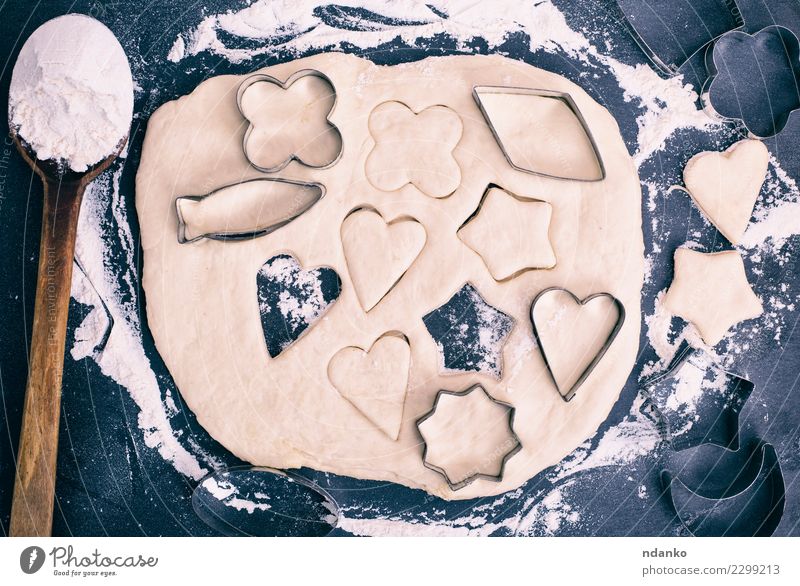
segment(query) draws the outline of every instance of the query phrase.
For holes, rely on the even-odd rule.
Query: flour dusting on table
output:
[[[386,0],[341,2],[337,22],[326,3],[256,0],[243,9],[205,16],[198,25],[177,35],[165,59],[189,69],[192,57],[211,54],[233,63],[245,63],[273,55],[299,55],[323,49],[340,49],[343,45],[366,50],[399,40],[410,46],[424,46],[425,40],[441,34],[454,40],[457,49],[469,52],[477,38],[495,51],[514,33],[527,33],[531,52],[557,53],[579,61],[590,81],[593,73],[611,73],[636,114],[636,135],[631,148],[642,179],[646,223],[650,223],[646,238],[648,270],[671,263],[674,239],[658,212],[667,198],[689,196],[668,190],[675,181],[663,179],[654,161],[678,131],[718,134],[722,141],[730,140],[731,132],[707,117],[699,107],[697,92],[680,77],[663,80],[647,64],[627,65],[614,57],[613,38],[594,45],[583,32],[571,29],[562,13],[549,1],[502,0],[493,4],[491,12],[476,2],[435,0],[425,3]],[[168,391],[162,390],[143,348],[137,296],[138,280],[134,257],[136,248],[118,190],[120,171],[106,173],[87,191],[76,255],[88,278],[76,269],[72,297],[92,309],[75,333],[72,358],[91,357],[105,374],[126,388],[140,409],[139,423],[147,445],[158,450],[181,473],[196,480],[206,474],[206,466],[220,466],[190,438],[179,437],[169,421],[176,410]],[[587,515],[573,504],[572,495],[581,488],[584,475],[625,474],[658,451],[663,442],[653,423],[640,412],[642,397],[637,397],[627,414],[586,442],[544,476],[546,482],[477,502],[463,515],[420,509],[397,511],[382,505],[343,506],[340,528],[358,535],[562,534],[576,529],[588,534],[596,530]],[[736,327],[732,336],[711,357],[746,354],[752,341],[767,339],[780,343],[782,333],[796,322],[797,291],[784,283],[759,281],[760,264],[768,262],[789,268],[791,246],[800,230],[800,191],[774,159],[754,216],[740,246],[753,287],[764,303],[764,316]],[[647,337],[656,358],[643,368],[642,378],[666,365],[683,339],[702,347],[694,328],[667,314],[660,302],[666,287],[647,278],[644,294],[656,299],[652,308],[644,317]],[[122,276],[111,262],[113,242],[121,241],[128,263]],[[687,379],[676,404],[691,407],[700,384]],[[633,500],[644,502],[654,491],[628,475]],[[384,17],[381,21],[359,19],[350,8],[362,8]],[[686,239],[705,238],[714,227],[707,225]],[[110,208],[117,217],[111,235],[105,219]],[[109,314],[114,324],[104,346],[99,349],[110,323]]]

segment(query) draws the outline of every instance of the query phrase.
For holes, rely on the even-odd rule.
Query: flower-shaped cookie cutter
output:
[[[489,480],[495,482],[501,482],[504,476],[506,465],[509,459],[519,452],[523,447],[519,437],[514,429],[515,408],[511,405],[493,398],[479,383],[471,386],[463,391],[456,391],[442,390],[438,391],[431,410],[418,419],[416,423],[418,431],[423,438],[423,447],[422,462],[425,467],[438,473],[443,477],[452,491],[457,491],[480,479]],[[500,463],[499,473],[495,475],[484,473],[478,471],[459,481],[454,482],[449,476],[445,469],[428,461],[428,445],[420,429],[421,425],[436,414],[440,400],[444,396],[464,397],[476,391],[481,391],[491,402],[507,409],[508,413],[508,430],[513,446],[505,452]]]
[[[752,138],[765,138],[776,135],[783,130],[790,118],[800,107],[800,42],[795,34],[787,28],[779,25],[770,25],[751,35],[741,31],[732,31],[719,38],[706,52],[706,65],[709,75],[701,93],[704,110],[713,118],[725,122],[741,122]]]
[[[670,77],[678,74],[681,67],[705,49],[709,44],[728,32],[742,29],[745,23],[735,0],[647,0],[617,0],[614,16],[624,24],[630,35],[662,76]]]
[[[329,77],[320,71],[311,69],[303,69],[295,72],[284,81],[267,74],[254,74],[245,79],[240,85],[237,92],[237,105],[240,113],[250,123],[243,139],[243,150],[250,164],[257,169],[266,173],[272,173],[280,171],[293,161],[296,161],[303,166],[316,169],[326,169],[336,164],[342,156],[343,150],[343,139],[340,131],[330,119],[337,102],[337,93],[334,85]],[[262,166],[253,161],[248,146],[256,126],[245,113],[244,102],[245,94],[257,84],[264,83],[273,85],[285,91],[289,90],[295,82],[308,77],[317,78],[330,88],[330,95],[332,95],[332,103],[325,117],[328,127],[327,132],[335,133],[336,140],[338,140],[338,148],[335,156],[327,158],[318,162],[310,162],[296,152],[290,152],[282,162],[271,166]]]

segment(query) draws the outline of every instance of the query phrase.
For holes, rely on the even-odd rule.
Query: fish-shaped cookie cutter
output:
[[[549,287],[538,293],[531,303],[530,312],[530,318],[534,336],[549,374],[561,397],[566,403],[573,399],[581,385],[586,381],[610,347],[624,324],[626,313],[623,303],[609,292],[601,292],[593,294],[581,299],[564,287]],[[607,339],[601,347],[599,351],[586,367],[572,386],[568,390],[561,389],[546,353],[535,318],[535,308],[538,302],[546,295],[555,291],[567,293],[579,306],[584,306],[596,298],[605,297],[611,299],[618,311],[618,318]]]
[[[245,155],[252,166],[265,173],[272,173],[280,171],[294,160],[306,167],[316,169],[327,169],[336,164],[342,156],[344,145],[342,134],[338,128],[330,119],[335,109],[338,100],[338,96],[332,80],[322,72],[312,69],[304,69],[295,72],[284,81],[267,74],[254,74],[248,77],[239,85],[236,98],[238,108],[243,117],[250,122],[244,136],[242,146]],[[317,77],[329,85],[332,91],[333,101],[330,109],[325,118],[331,130],[338,136],[339,146],[337,155],[330,160],[322,164],[313,164],[306,161],[296,153],[290,153],[287,158],[277,165],[270,167],[264,167],[254,163],[248,152],[248,143],[255,126],[244,113],[242,100],[247,90],[257,83],[269,83],[287,91],[297,80],[309,76]]]
[[[443,477],[452,491],[457,491],[467,486],[476,480],[483,479],[501,483],[504,477],[507,461],[522,449],[522,444],[519,437],[513,428],[515,413],[515,408],[511,405],[493,398],[479,382],[462,391],[456,391],[442,390],[438,391],[431,410],[416,420],[416,427],[423,440],[422,462],[425,467],[438,473]],[[419,427],[436,413],[440,398],[445,395],[462,397],[467,395],[479,389],[494,403],[506,408],[508,412],[508,422],[510,435],[514,443],[513,447],[505,453],[501,461],[498,474],[494,475],[477,472],[457,482],[453,482],[444,468],[434,465],[427,460],[428,450],[427,443]]]
[[[176,198],[175,203],[178,224],[177,237],[180,244],[194,242],[206,238],[214,240],[248,240],[268,234],[292,222],[313,207],[325,194],[325,188],[321,183],[296,181],[291,179],[261,177],[224,186],[203,195],[189,195]],[[239,218],[231,216],[237,205],[245,207]],[[262,185],[266,193],[262,194],[259,189]],[[283,202],[289,202],[290,206],[279,205]]]
[[[677,75],[680,68],[708,47],[712,43],[728,32],[742,29],[745,24],[740,10],[735,0],[647,0],[618,0],[610,5],[614,18],[623,23],[629,34],[662,76],[669,77]]]
[[[781,132],[800,108],[800,97],[797,92],[800,85],[800,41],[794,31],[779,25],[771,25],[751,34],[740,31],[732,31],[721,36],[706,52],[706,66],[709,76],[703,86],[701,97],[704,110],[711,118],[723,122],[741,122],[750,137],[758,139],[768,138]],[[756,46],[743,53],[755,56],[758,72],[743,72],[746,76],[738,86],[733,82],[733,76],[738,70],[736,60],[730,56],[741,45],[746,43]],[[785,57],[787,61],[780,69],[771,70],[757,57],[756,49],[766,50],[765,45],[771,41],[772,45],[768,47],[781,58]],[[770,93],[768,86],[752,81],[754,77],[760,80],[776,80],[779,73],[785,76],[789,86]],[[740,116],[724,115],[718,111],[730,107],[739,110]],[[731,95],[735,104],[724,105],[716,95]],[[743,106],[764,111],[763,120],[758,120],[752,114],[753,110],[746,111]],[[757,92],[763,89],[768,94],[765,101]],[[752,99],[747,97],[747,91],[755,93]],[[729,88],[722,85],[727,78]],[[788,99],[791,103],[780,103]]]
[[[588,124],[571,95],[567,93],[550,90],[532,88],[497,86],[485,86],[477,85],[472,88],[473,97],[480,111],[496,142],[510,166],[518,171],[530,174],[554,179],[584,182],[595,182],[605,180],[607,173],[599,148]],[[480,94],[529,95],[557,99],[565,103],[580,124],[590,144],[598,166],[600,177],[590,179],[562,176],[550,174],[518,165],[511,156],[490,116],[481,100]]]

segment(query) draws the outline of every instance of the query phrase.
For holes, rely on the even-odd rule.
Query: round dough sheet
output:
[[[288,117],[279,146],[287,145],[328,166],[318,169],[293,160],[278,170],[262,171],[250,164],[242,147],[250,124],[237,107],[237,90],[246,76],[219,76],[203,82],[190,94],[160,107],[150,118],[136,182],[136,202],[144,254],[143,278],[148,322],[157,347],[183,397],[203,427],[228,450],[254,464],[286,469],[304,466],[358,478],[397,482],[450,500],[492,495],[513,489],[561,459],[593,435],[613,407],[636,359],[640,328],[640,295],[644,272],[640,183],[613,116],[576,85],[560,76],[499,56],[452,56],[389,67],[331,52],[259,70],[283,83],[300,70],[315,70],[326,76],[263,92],[283,98],[332,86],[336,96],[324,107],[308,108],[320,130],[292,135],[292,124],[304,116]],[[514,407],[513,430],[523,447],[507,460],[501,482],[483,476],[455,491],[438,471],[423,465],[423,442],[416,422],[431,410],[438,390],[463,391],[478,382],[491,398]],[[616,337],[571,401],[563,400],[536,344],[530,317],[532,299],[548,287],[564,287],[581,299],[600,292],[612,295],[624,306],[626,317]],[[273,232],[237,241],[202,238],[179,244],[176,198],[203,195],[245,180],[276,176],[298,184],[275,184],[305,195],[305,182],[324,185],[322,199],[303,201],[304,213]],[[286,310],[283,297],[269,307],[259,289],[266,262],[295,258],[306,275],[331,268],[341,281],[338,299],[315,312],[320,316],[294,342],[273,352],[265,338],[264,311]],[[485,347],[496,353],[469,370],[453,368],[425,318],[463,291],[475,292],[512,327],[506,336],[488,330]],[[568,94],[585,121],[602,163],[580,161],[591,149],[564,105],[539,97],[526,108],[508,107],[492,96],[480,111],[472,90],[482,86],[544,90],[546,95]],[[216,221],[246,223],[251,215],[247,209],[225,211],[226,190],[201,210],[204,229]],[[577,321],[565,320],[555,335],[575,342],[554,347],[591,347],[599,331]],[[507,420],[475,418],[470,433],[453,434],[453,441],[481,442],[481,425],[509,425]],[[547,175],[524,172],[526,152],[545,158]],[[505,154],[486,120],[507,137]],[[258,127],[247,138],[258,141],[271,133]],[[230,199],[232,206],[253,204],[249,196]],[[561,169],[582,180],[549,177]],[[315,154],[309,147],[321,135],[324,148]],[[262,149],[271,166],[280,153]],[[388,337],[368,356],[357,353]],[[292,109],[293,100],[279,99],[282,111]],[[451,446],[469,455],[470,445]]]

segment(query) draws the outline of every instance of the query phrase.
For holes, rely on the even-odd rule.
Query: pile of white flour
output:
[[[133,108],[133,86],[130,68],[124,51],[112,32],[98,21],[83,15],[71,14],[48,21],[36,30],[24,45],[14,67],[9,94],[9,125],[30,147],[40,160],[55,160],[80,173],[116,152],[129,130]]]

